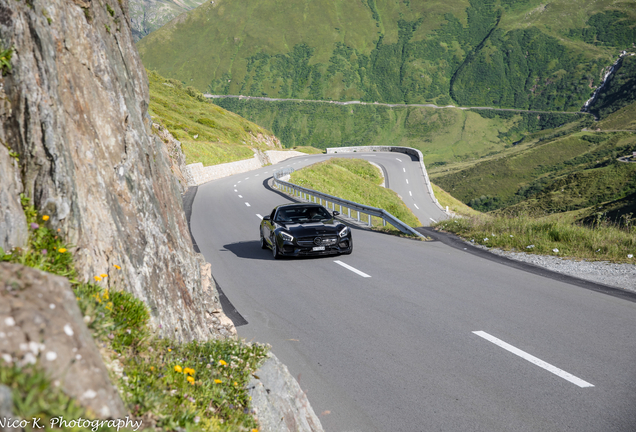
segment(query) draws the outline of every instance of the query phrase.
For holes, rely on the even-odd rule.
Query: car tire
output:
[[[262,231],[260,234],[260,243],[261,249],[267,249],[268,247],[268,246],[265,239],[262,234]]]
[[[272,250],[273,258],[275,259],[279,259],[280,257],[280,255],[278,251],[277,244],[276,240],[274,238],[272,245]]]

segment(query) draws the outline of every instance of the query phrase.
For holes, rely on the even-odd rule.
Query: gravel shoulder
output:
[[[601,261],[596,262],[591,262],[583,260],[576,260],[550,256],[508,251],[468,243],[475,247],[486,250],[494,254],[518,261],[527,263],[556,272],[595,282],[614,287],[636,292],[636,265],[632,264],[618,264]]]

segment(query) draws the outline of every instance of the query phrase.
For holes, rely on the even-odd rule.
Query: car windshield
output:
[[[332,218],[331,214],[323,207],[314,206],[310,207],[294,207],[279,209],[277,216],[277,220],[286,222],[303,223],[307,222],[328,220]]]

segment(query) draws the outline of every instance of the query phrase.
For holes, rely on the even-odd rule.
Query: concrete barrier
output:
[[[262,167],[269,163],[275,164],[293,157],[306,155],[305,153],[294,151],[284,151],[270,150],[261,155],[255,154],[253,158],[232,162],[204,167],[202,163],[194,163],[186,166],[187,173],[185,175],[189,186],[196,186],[221,178],[254,170]]]

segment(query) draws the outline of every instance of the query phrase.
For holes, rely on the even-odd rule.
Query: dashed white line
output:
[[[260,174],[256,174],[255,177],[258,177],[259,175]]]
[[[239,198],[243,198],[243,196],[242,195],[238,195]]]
[[[238,186],[236,184],[232,186],[236,188]]]
[[[236,182],[240,184],[242,182],[240,181]]]
[[[366,278],[372,277],[371,276],[365,273],[358,270],[353,267],[338,260],[337,260],[333,262],[359,275]]]
[[[259,214],[256,214],[257,217],[262,220],[263,218],[263,216]]]
[[[418,208],[417,204],[414,203],[414,205],[419,211],[419,206]]]
[[[246,177],[245,180],[248,180],[249,178],[250,177]]]
[[[234,189],[234,192],[238,192],[237,189]]]
[[[406,172],[406,170],[403,166],[403,172]]]
[[[474,334],[481,337],[506,350],[540,367],[582,388],[589,387],[594,387],[594,385],[579,378],[542,360],[503,341],[483,331],[473,331]]]
[[[407,184],[409,184],[409,183],[408,179],[405,179]]]
[[[435,221],[434,219],[429,217],[429,219],[435,223],[436,223],[436,219]]]
[[[247,202],[245,202],[246,206],[249,207],[250,207],[250,204]]]
[[[409,195],[412,196],[412,191],[409,191]]]
[[[398,158],[395,159],[399,161],[402,162],[402,160]]]

